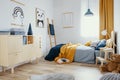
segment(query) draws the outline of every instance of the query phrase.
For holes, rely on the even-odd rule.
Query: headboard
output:
[[[113,30],[111,33],[111,39],[114,43],[115,41],[115,32]]]

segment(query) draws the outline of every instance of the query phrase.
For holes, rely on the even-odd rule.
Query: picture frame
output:
[[[73,12],[67,12],[63,13],[63,28],[72,28],[73,26]]]
[[[45,11],[41,9],[37,8],[35,10],[36,17],[35,21],[36,19],[36,26],[42,28],[44,28],[45,16]]]
[[[19,27],[23,27],[24,25],[24,16],[25,18],[24,12],[24,8],[25,4],[19,1],[23,1],[21,0],[17,1],[19,0],[11,0],[12,4],[11,5],[12,10],[11,8],[11,25],[14,26],[18,27],[17,26]]]
[[[11,25],[18,26],[24,26],[24,21],[23,23],[24,19],[24,13],[22,8],[18,6],[16,6],[13,8],[12,17],[12,21]]]

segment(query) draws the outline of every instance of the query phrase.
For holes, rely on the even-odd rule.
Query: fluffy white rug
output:
[[[50,74],[37,75],[32,75],[30,78],[30,80],[75,80],[73,76],[68,74],[60,73],[52,73]]]

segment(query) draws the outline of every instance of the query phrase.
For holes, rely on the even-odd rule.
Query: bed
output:
[[[99,56],[100,51],[99,50],[95,50],[95,48],[93,47],[81,45],[77,47],[76,50],[74,57],[74,60],[72,60],[76,62],[89,63],[95,63],[96,57]],[[48,54],[45,58],[45,60],[52,61],[58,56],[60,52],[60,48],[64,45],[66,44],[60,44],[56,45],[56,46],[51,48]]]
[[[76,62],[87,63],[95,63],[96,57],[98,57],[100,52],[100,50],[98,50],[102,47],[105,47],[106,45],[107,40],[103,39],[99,41],[98,40],[98,44],[96,41],[96,46],[94,43],[94,46],[87,46],[83,45],[77,46],[76,51],[74,56],[74,60],[72,60]],[[45,58],[46,60],[53,61],[55,58],[56,57],[59,55],[61,47],[66,44],[60,44],[58,45],[54,46],[56,47],[51,48],[51,49],[48,54]],[[111,32],[111,38],[110,38],[112,42],[113,45],[114,40],[114,36],[115,38],[114,33],[115,32]],[[103,51],[102,54],[104,53]],[[103,54],[102,56],[104,56]]]

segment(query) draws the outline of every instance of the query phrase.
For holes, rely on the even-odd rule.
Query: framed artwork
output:
[[[38,8],[37,7],[35,11],[36,13],[36,26],[42,28],[44,28],[45,15],[45,14],[44,10]]]
[[[24,26],[24,16],[25,18],[24,11],[24,4],[22,2],[15,0],[11,0],[13,4],[10,6],[12,7],[11,12],[11,18],[12,16],[11,21],[12,19],[11,24],[13,26]]]
[[[65,12],[67,13],[63,13],[63,27],[66,28],[72,28],[73,26],[73,12]]]

